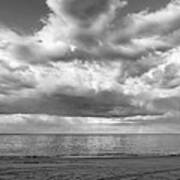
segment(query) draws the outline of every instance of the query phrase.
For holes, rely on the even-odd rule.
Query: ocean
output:
[[[176,155],[180,154],[180,135],[161,134],[161,135],[156,134],[152,135],[148,134],[138,135],[133,134],[129,135],[97,135],[99,134],[93,135],[71,135],[73,134],[65,135],[60,134],[50,135],[27,135],[0,135],[0,156],[48,156],[71,157],[81,157],[86,156],[91,157],[95,156],[98,157],[112,156],[137,155]]]

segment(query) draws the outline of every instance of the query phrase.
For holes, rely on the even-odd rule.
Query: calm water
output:
[[[81,156],[106,155],[114,155],[132,154],[145,155],[149,154],[160,155],[176,154],[180,154],[180,135],[0,135],[0,155],[34,155],[51,156],[55,155],[64,156]]]

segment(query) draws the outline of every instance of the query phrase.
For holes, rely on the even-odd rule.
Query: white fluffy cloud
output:
[[[179,51],[180,47],[179,41],[180,17],[180,4],[177,0],[172,1],[165,7],[154,12],[144,11],[128,15],[124,17],[117,16],[118,12],[129,5],[126,1],[105,0],[103,6],[101,0],[96,1],[78,0],[74,1],[70,0],[47,0],[46,4],[49,8],[51,12],[43,20],[44,26],[37,32],[32,35],[26,36],[22,36],[7,28],[3,27],[0,28],[0,104],[6,112],[15,112],[19,111],[28,113],[28,108],[33,109],[33,113],[40,107],[45,112],[55,113],[52,109],[56,106],[56,113],[59,106],[64,114],[77,115],[80,111],[80,115],[117,116],[124,118],[122,122],[140,119],[149,121],[166,118],[167,113],[173,114],[170,119],[179,117],[180,71]],[[86,119],[87,123],[92,122],[105,124],[111,122],[115,124],[121,122],[117,120],[102,120]],[[35,99],[36,103],[29,103]],[[47,111],[48,107],[52,110]]]

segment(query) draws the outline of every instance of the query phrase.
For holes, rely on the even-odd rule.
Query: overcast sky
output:
[[[97,132],[108,133],[180,133],[180,5],[180,0],[78,0],[0,0],[0,7],[0,123],[0,133],[23,132],[32,133],[36,132],[83,133],[93,133]]]

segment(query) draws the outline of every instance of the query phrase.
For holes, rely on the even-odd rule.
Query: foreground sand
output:
[[[0,157],[0,180],[76,180],[127,180],[154,180],[152,179],[161,180],[180,180],[180,156],[172,156],[170,157],[127,157],[115,159],[116,158],[95,158],[91,159],[87,158],[69,158],[65,159],[48,157],[16,157],[12,158],[6,157]]]

